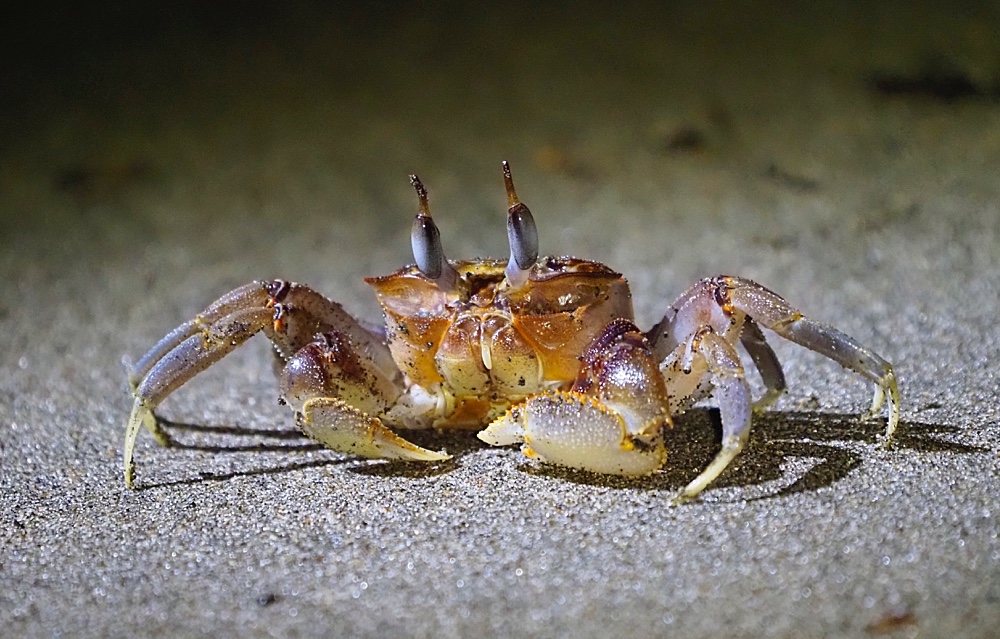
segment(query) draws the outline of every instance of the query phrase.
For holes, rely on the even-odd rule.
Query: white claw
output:
[[[658,434],[649,441],[642,441],[629,435],[625,422],[620,415],[594,398],[577,393],[560,391],[531,397],[525,404],[516,407],[495,421],[478,435],[480,439],[493,445],[508,445],[524,441],[523,453],[550,463],[601,473],[636,476],[649,474],[659,469],[665,461],[666,453]]]

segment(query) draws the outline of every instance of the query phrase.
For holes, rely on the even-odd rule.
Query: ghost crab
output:
[[[126,429],[124,449],[125,483],[134,486],[134,442],[143,424],[162,444],[170,444],[153,411],[172,392],[260,331],[271,340],[280,370],[280,401],[293,409],[301,432],[333,450],[369,458],[434,462],[449,456],[417,446],[388,428],[486,427],[477,436],[493,446],[521,443],[524,454],[542,461],[608,474],[647,475],[660,469],[667,459],[661,431],[673,425],[670,417],[710,394],[718,401],[723,429],[722,447],[711,463],[678,494],[678,500],[693,498],[709,485],[746,445],[753,412],[769,406],[786,388],[782,370],[760,327],[824,355],[876,383],[870,414],[878,415],[887,394],[889,403],[885,443],[892,437],[899,417],[899,393],[891,364],[841,331],[805,317],[778,295],[748,279],[723,275],[704,279],[680,296],[656,326],[644,333],[634,323],[628,283],[620,274],[597,262],[569,257],[539,257],[536,227],[530,211],[517,197],[507,162],[503,162],[510,259],[446,260],[424,187],[416,176],[410,176],[420,205],[410,233],[415,262],[390,275],[365,279],[374,289],[384,313],[384,329],[370,329],[346,313],[340,305],[305,286],[280,280],[252,282],[228,293],[164,337],[128,371],[134,404]],[[765,395],[753,403],[736,345],[742,344],[766,386]]]

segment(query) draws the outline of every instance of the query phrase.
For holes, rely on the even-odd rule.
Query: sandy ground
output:
[[[209,14],[188,6],[20,16],[8,24],[0,96],[0,548],[0,634],[12,636],[355,636],[988,637],[1000,624],[998,313],[1000,309],[1000,13],[992,3],[940,10],[907,3],[724,3],[619,9],[526,6],[325,12],[305,4],[271,12],[231,6]],[[700,408],[677,419],[668,469],[648,479],[627,481],[540,467],[512,449],[489,449],[467,434],[421,435],[420,442],[454,453],[451,463],[417,467],[359,460],[324,450],[297,435],[289,412],[278,404],[266,343],[254,341],[180,391],[163,406],[179,445],[162,449],[144,432],[137,450],[140,490],[126,491],[121,478],[122,433],[130,406],[121,359],[134,358],[221,293],[256,277],[280,277],[311,283],[360,316],[379,317],[363,275],[387,273],[410,260],[408,234],[415,203],[405,175],[416,170],[427,185],[450,257],[506,254],[500,159],[511,160],[521,196],[536,212],[543,253],[570,253],[605,261],[631,278],[639,323],[649,327],[696,278],[727,272],[752,277],[876,349],[897,366],[903,400],[899,438],[888,450],[877,443],[884,422],[859,419],[872,390],[856,376],[789,343],[776,343],[791,389],[756,421],[748,451],[698,501],[670,508],[669,497],[704,466],[720,444],[716,413]]]

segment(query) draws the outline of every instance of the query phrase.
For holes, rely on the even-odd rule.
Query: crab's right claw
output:
[[[372,417],[341,400],[333,398],[316,398],[306,401],[297,417],[297,424],[304,434],[332,450],[373,459],[387,459],[409,461],[440,461],[450,459],[449,455],[422,448],[400,437],[384,426],[378,418]]]

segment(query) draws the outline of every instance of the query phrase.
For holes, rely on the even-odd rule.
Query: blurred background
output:
[[[539,219],[543,253],[574,253],[651,269],[663,288],[648,294],[672,295],[694,277],[731,269],[767,279],[810,257],[839,233],[899,231],[929,211],[928,201],[968,195],[983,170],[996,169],[1000,148],[996,111],[1000,87],[1000,8],[993,2],[638,2],[615,6],[569,3],[369,3],[331,7],[324,3],[104,2],[21,7],[5,17],[0,94],[0,221],[4,243],[23,263],[90,245],[103,262],[142,267],[150,245],[175,258],[169,268],[231,269],[224,279],[241,282],[252,267],[329,286],[358,286],[356,275],[386,272],[408,259],[406,238],[414,203],[405,175],[416,171],[428,185],[449,256],[506,254],[499,161],[510,159],[519,188]],[[853,255],[814,268],[871,268],[886,257],[876,241]],[[964,206],[946,216],[978,233],[980,214]]]

